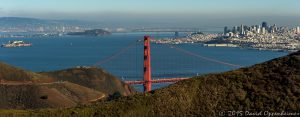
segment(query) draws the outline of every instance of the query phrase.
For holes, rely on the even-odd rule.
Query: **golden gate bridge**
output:
[[[143,78],[140,79],[142,80],[129,80],[123,81],[129,85],[142,84],[144,88],[144,92],[148,92],[151,91],[152,87],[152,83],[159,83],[176,82],[190,78],[188,77],[171,77],[156,79],[158,78],[152,78],[152,73],[151,54],[151,41],[150,36],[144,36],[144,38],[143,43],[144,41],[143,50]],[[236,68],[242,67],[242,66],[231,63],[226,62],[208,57],[200,55],[196,53],[177,47],[173,45],[170,45],[166,44],[167,47],[175,50],[186,55],[191,56],[195,58],[211,62],[218,64]],[[139,40],[137,41],[135,41],[127,46],[121,49],[115,53],[100,61],[95,64],[94,65],[94,66],[98,66],[104,64],[117,58],[121,55],[128,51],[131,48],[136,46],[141,42],[143,41]]]

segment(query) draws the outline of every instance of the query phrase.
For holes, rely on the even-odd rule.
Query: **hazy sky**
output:
[[[280,25],[300,25],[300,0],[0,0],[0,16],[5,17],[9,16],[26,17],[31,17],[47,19],[78,19],[83,20],[98,21],[107,25],[125,26],[128,25],[138,25],[171,26],[219,26],[241,24],[239,23],[248,24],[259,23],[262,21],[267,21],[271,23],[276,23]]]

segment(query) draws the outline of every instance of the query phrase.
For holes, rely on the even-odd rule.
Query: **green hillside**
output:
[[[284,111],[295,112],[300,112],[300,52],[290,54],[290,55],[252,66],[248,68],[244,68],[228,72],[217,74],[210,74],[179,82],[166,88],[160,89],[147,94],[137,94],[130,96],[124,97],[108,102],[99,102],[93,105],[67,109],[49,109],[25,111],[1,111],[3,115],[8,115],[8,113],[14,113],[14,115],[31,116],[113,116],[126,116],[130,117],[151,116],[219,116],[220,112],[233,111],[246,111],[257,112],[261,111],[280,112]]]

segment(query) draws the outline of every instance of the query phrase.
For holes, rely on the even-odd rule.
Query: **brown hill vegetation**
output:
[[[38,81],[38,79],[44,79],[46,81],[45,79],[48,79],[48,77],[40,75],[39,74],[28,71],[26,71],[22,69],[11,66],[4,63],[1,63],[0,61],[0,79],[2,82],[7,81]]]
[[[27,84],[21,83],[9,83],[0,85],[0,95],[1,93],[0,102],[0,109],[27,109],[44,108],[67,107],[73,107],[79,104],[89,104],[97,99],[101,99],[105,97],[105,94],[85,87],[75,84],[68,82],[57,82],[53,83],[25,83]]]
[[[55,81],[67,81],[81,85],[90,88],[94,89],[98,91],[103,92],[107,94],[112,95],[115,93],[119,93],[124,96],[126,96],[134,92],[136,92],[131,87],[118,79],[112,75],[101,69],[95,68],[86,68],[82,67],[84,68],[75,68],[57,71],[51,72],[45,72],[40,74],[54,78]]]
[[[220,112],[225,112],[225,116],[230,111],[243,111],[258,112],[262,111],[277,112],[299,112],[300,108],[300,52],[290,54],[290,55],[252,66],[248,68],[244,68],[219,74],[211,74],[192,78],[192,79],[179,82],[168,87],[145,94],[138,94],[121,98],[107,102],[99,102],[93,105],[67,109],[49,109],[26,111],[2,111],[3,114],[13,113],[24,116],[32,115],[41,116],[139,116],[216,116],[220,116]]]
[[[0,109],[26,109],[49,108],[55,108],[74,107],[78,105],[84,105],[89,104],[100,99],[108,98],[113,95],[116,94],[127,96],[135,91],[132,88],[108,73],[98,68],[76,68],[52,72],[36,73],[20,69],[0,62]]]

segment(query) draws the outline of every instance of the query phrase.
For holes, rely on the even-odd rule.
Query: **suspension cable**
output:
[[[98,66],[105,63],[110,61],[114,59],[127,51],[131,48],[137,45],[135,44],[138,42],[135,41],[133,42],[129,44],[127,44],[129,45],[121,49],[115,53],[110,56],[109,56],[102,60],[95,63],[93,66]]]
[[[203,56],[200,55],[189,51],[185,50],[181,48],[176,47],[172,45],[168,45],[170,44],[166,45],[169,46],[169,47],[181,52],[182,52],[188,55],[193,56],[197,58],[201,58],[200,59],[216,63],[228,66],[235,67],[244,67],[240,65],[239,65],[226,62],[222,61],[207,57]]]

